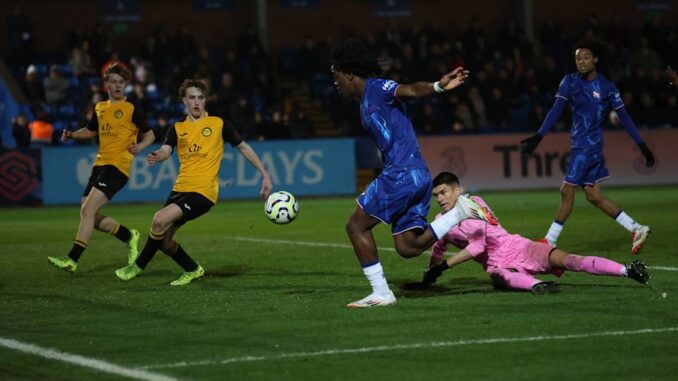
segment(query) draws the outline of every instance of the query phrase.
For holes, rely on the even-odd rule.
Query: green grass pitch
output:
[[[608,188],[605,194],[637,220],[652,227],[653,232],[639,257],[651,267],[650,287],[625,279],[566,273],[561,279],[561,294],[536,296],[525,293],[494,291],[478,263],[467,263],[445,274],[434,288],[425,292],[403,289],[405,283],[419,281],[429,256],[406,260],[394,253],[389,230],[384,224],[374,229],[386,275],[399,301],[395,306],[349,311],[344,304],[364,296],[370,291],[345,234],[344,223],[356,204],[352,198],[301,198],[299,218],[290,225],[276,226],[265,219],[262,201],[222,201],[207,214],[182,228],[177,237],[189,254],[206,268],[206,277],[182,288],[168,286],[181,272],[177,265],[159,253],[141,276],[129,282],[119,281],[112,272],[126,262],[126,246],[110,236],[95,232],[74,276],[48,266],[46,256],[67,254],[78,224],[78,206],[0,209],[0,380],[354,380],[544,380],[670,380],[678,373],[678,187]],[[576,207],[558,243],[563,249],[580,254],[604,256],[623,263],[630,262],[630,234],[578,195]],[[499,192],[482,194],[508,230],[535,239],[544,235],[560,201],[557,190],[528,192]],[[145,243],[150,221],[159,204],[109,205],[103,210],[128,226],[140,229]]]

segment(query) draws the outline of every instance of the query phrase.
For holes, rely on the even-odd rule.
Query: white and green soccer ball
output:
[[[297,215],[299,210],[298,201],[291,193],[284,191],[277,191],[270,194],[265,203],[265,212],[267,217],[275,224],[287,224],[293,221]]]

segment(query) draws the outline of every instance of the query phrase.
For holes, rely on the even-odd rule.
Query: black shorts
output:
[[[182,219],[174,222],[174,225],[181,226],[187,222],[193,220],[206,213],[211,209],[214,203],[201,194],[193,192],[178,192],[172,191],[169,196],[165,204],[165,206],[172,204],[179,206],[183,213]]]
[[[87,197],[93,187],[98,189],[105,194],[109,201],[112,200],[113,196],[123,188],[128,181],[128,177],[113,165],[106,165],[102,166],[94,166],[86,187],[83,194],[83,197]]]

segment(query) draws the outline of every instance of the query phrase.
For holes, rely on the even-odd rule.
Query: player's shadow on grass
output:
[[[245,266],[233,265],[235,266],[226,266],[216,269],[209,269],[205,271],[205,276],[211,278],[228,278],[240,276],[248,272],[249,268]]]
[[[419,298],[434,297],[444,295],[462,295],[467,294],[490,293],[496,292],[487,281],[474,278],[457,278],[451,283],[439,283],[428,285],[418,282],[411,282],[411,280],[394,280],[391,282],[397,284],[400,291],[398,296],[406,298]]]
[[[319,276],[344,276],[344,273],[337,271],[332,272],[330,271],[292,271],[282,268],[260,267],[251,268],[253,274],[260,276],[271,276],[276,277],[283,276],[296,277]]]
[[[89,296],[79,296],[67,293],[51,294],[42,294],[13,292],[8,294],[25,298],[41,299],[50,301],[55,305],[63,306],[65,311],[71,311],[72,315],[76,316],[78,311],[82,310],[85,306],[90,309],[95,309],[103,313],[109,313],[110,316],[116,316],[124,321],[131,323],[138,320],[160,321],[160,324],[170,324],[179,323],[195,326],[205,324],[199,319],[194,319],[178,313],[174,313],[170,309],[166,312],[162,311],[149,311],[147,307],[142,303],[135,304],[127,302],[122,298],[109,302],[96,300]],[[100,333],[100,335],[105,335],[105,333]]]
[[[625,288],[623,289],[630,288],[644,288],[637,283],[632,282],[624,284],[607,284],[585,283],[576,283],[562,282],[558,282],[561,287],[574,288],[572,289],[581,288],[616,288],[620,289]]]

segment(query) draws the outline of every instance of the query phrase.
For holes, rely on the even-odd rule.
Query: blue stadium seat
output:
[[[154,91],[149,91],[147,92],[148,98],[152,101],[157,101],[161,99],[161,95],[160,94],[157,90],[152,90]]]
[[[186,110],[185,109],[185,105],[182,103],[176,103],[171,106],[171,110],[172,114],[177,115],[181,115],[185,114]]]
[[[60,72],[63,77],[68,77],[73,76],[73,72],[71,68],[68,64],[59,64],[58,67]]]
[[[55,122],[54,120],[53,127],[55,131],[60,131],[61,131],[68,128],[69,127],[68,123],[63,120],[56,120]],[[59,132],[60,135],[61,132]]]
[[[76,110],[75,106],[71,104],[72,105],[64,105],[59,107],[58,110],[57,115],[62,118],[72,118],[76,116]]]
[[[36,71],[40,77],[43,77],[47,75],[49,71],[49,69],[47,65],[41,64],[35,64],[34,66],[36,67]]]

